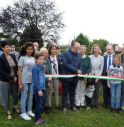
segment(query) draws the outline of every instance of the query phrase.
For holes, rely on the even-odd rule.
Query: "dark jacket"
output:
[[[45,82],[45,77],[43,67],[42,65],[37,64],[33,67],[32,72],[32,79],[34,92],[37,92],[41,90],[41,91],[46,89]]]
[[[70,49],[64,53],[62,58],[63,60],[63,70],[64,74],[77,74],[78,69],[79,70],[83,70],[81,68],[81,57],[79,53],[74,53],[70,50],[72,49]]]
[[[5,58],[4,52],[0,57],[0,80],[6,82],[13,82],[14,81],[14,77],[10,75],[11,73],[11,69],[6,57]],[[17,77],[17,69],[18,71],[17,62],[15,56],[15,55],[10,54],[10,55],[12,58],[16,66],[15,65],[14,72],[14,76]]]
[[[44,68],[45,74],[52,74],[51,64],[49,59],[47,59],[44,64],[44,66],[43,64]]]
[[[102,75],[107,76],[107,61],[108,55],[104,56],[104,64],[103,71]],[[114,57],[116,55],[113,55],[113,59]]]

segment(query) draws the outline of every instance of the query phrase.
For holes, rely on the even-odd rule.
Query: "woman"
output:
[[[48,50],[45,48],[41,48],[40,51],[40,53],[44,56],[45,60],[43,67],[44,65],[44,73],[47,74],[52,74],[51,64],[49,59],[47,58],[49,57]],[[49,93],[49,86],[51,83],[52,78],[51,80],[51,78],[47,78],[46,81],[46,95],[44,97],[44,107],[45,105],[44,109],[45,113],[49,113],[50,111],[48,100],[49,96],[48,97]]]
[[[104,59],[102,55],[101,57],[101,50],[99,45],[98,44],[94,44],[92,47],[91,52],[92,55],[90,55],[91,63],[91,73],[92,75],[101,76],[102,74],[104,62]],[[95,87],[95,89],[93,97],[93,106],[97,108],[98,107],[98,103],[99,89],[99,80],[97,79],[95,79],[93,83],[94,83]]]
[[[53,77],[52,82],[48,87],[48,92],[49,90],[48,95],[48,104],[50,111],[52,106],[51,103],[52,99],[53,87],[54,89],[55,95],[56,105],[56,109],[60,108],[59,107],[59,86],[60,82],[59,79],[55,78],[54,79]],[[57,49],[55,45],[54,45],[50,47],[49,50],[49,59],[51,64],[52,72],[53,75],[59,74],[59,69],[57,55],[56,56],[57,52]]]
[[[34,117],[34,113],[32,111],[32,104],[33,92],[32,75],[32,71],[34,64],[35,66],[35,61],[34,56],[35,52],[33,44],[28,42],[28,43],[25,44],[22,48],[20,52],[20,56],[21,56],[18,62],[18,71],[19,83],[19,87],[21,90],[21,118],[23,118],[25,120],[31,120],[31,117]],[[26,108],[27,106],[27,110],[26,112]]]
[[[0,57],[0,83],[2,91],[2,96],[4,105],[4,109],[6,113],[7,111],[8,119],[12,119],[11,113],[10,110],[10,101],[11,89],[12,91],[13,103],[13,107],[14,111],[16,111],[18,113],[17,105],[18,101],[18,93],[17,76],[17,64],[15,56],[10,54],[11,49],[9,43],[5,41],[4,40],[1,44],[2,50],[3,48],[3,53]]]
[[[80,106],[83,107],[85,106],[85,95],[86,83],[86,79],[82,78],[81,77],[78,81],[77,88],[76,88],[75,103],[78,109],[80,109]],[[82,45],[80,49],[80,53],[82,58],[81,65],[82,70],[82,74],[89,74],[91,71],[91,62],[89,57],[87,56],[86,55],[86,46],[84,45]]]

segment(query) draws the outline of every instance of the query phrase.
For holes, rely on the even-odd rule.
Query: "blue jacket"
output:
[[[37,64],[33,67],[32,72],[32,79],[34,92],[37,92],[41,90],[41,91],[46,89],[45,82],[45,76],[43,71],[43,67],[41,65]]]
[[[70,49],[64,53],[62,58],[63,60],[63,70],[64,74],[77,74],[77,70],[82,70],[81,67],[81,57],[79,53],[74,53],[70,50],[72,49]]]

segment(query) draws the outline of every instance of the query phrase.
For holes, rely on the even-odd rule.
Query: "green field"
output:
[[[62,113],[60,109],[60,111],[56,111],[53,106],[53,108],[52,113],[48,114],[49,115],[43,114],[43,118],[47,121],[47,125],[46,123],[45,127],[124,127],[124,112],[122,112],[119,114],[118,114],[115,112],[112,113],[108,110],[110,109],[105,109],[100,105],[98,109],[93,109],[90,111],[86,111],[85,109],[81,109],[81,111],[79,113],[73,112],[70,110],[65,114]],[[1,107],[0,110],[0,127],[36,127],[33,120],[31,121],[23,121],[19,116],[15,115],[14,115],[12,120],[7,120],[7,117]],[[102,101],[101,97],[100,100]],[[101,101],[100,104],[101,105]]]

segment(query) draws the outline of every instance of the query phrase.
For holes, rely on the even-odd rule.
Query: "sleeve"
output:
[[[77,69],[74,67],[73,66],[69,61],[68,55],[69,54],[65,53],[63,55],[63,64],[64,68],[69,70],[70,71],[74,73],[77,73]]]
[[[91,71],[91,61],[89,57],[88,58],[88,66],[89,64],[87,72],[89,74]]]
[[[38,88],[38,91],[41,90],[39,79],[39,74],[37,69],[35,68],[32,69],[32,74],[33,84],[35,88]]]
[[[14,79],[14,77],[5,72],[4,67],[2,60],[0,60],[0,75],[1,75],[8,80],[10,80],[10,81]]]
[[[21,66],[21,68],[24,64],[24,57],[20,57],[19,61],[18,62],[18,66]]]
[[[102,75],[104,64],[104,59],[102,55],[101,57],[101,64],[100,68],[99,75]]]

